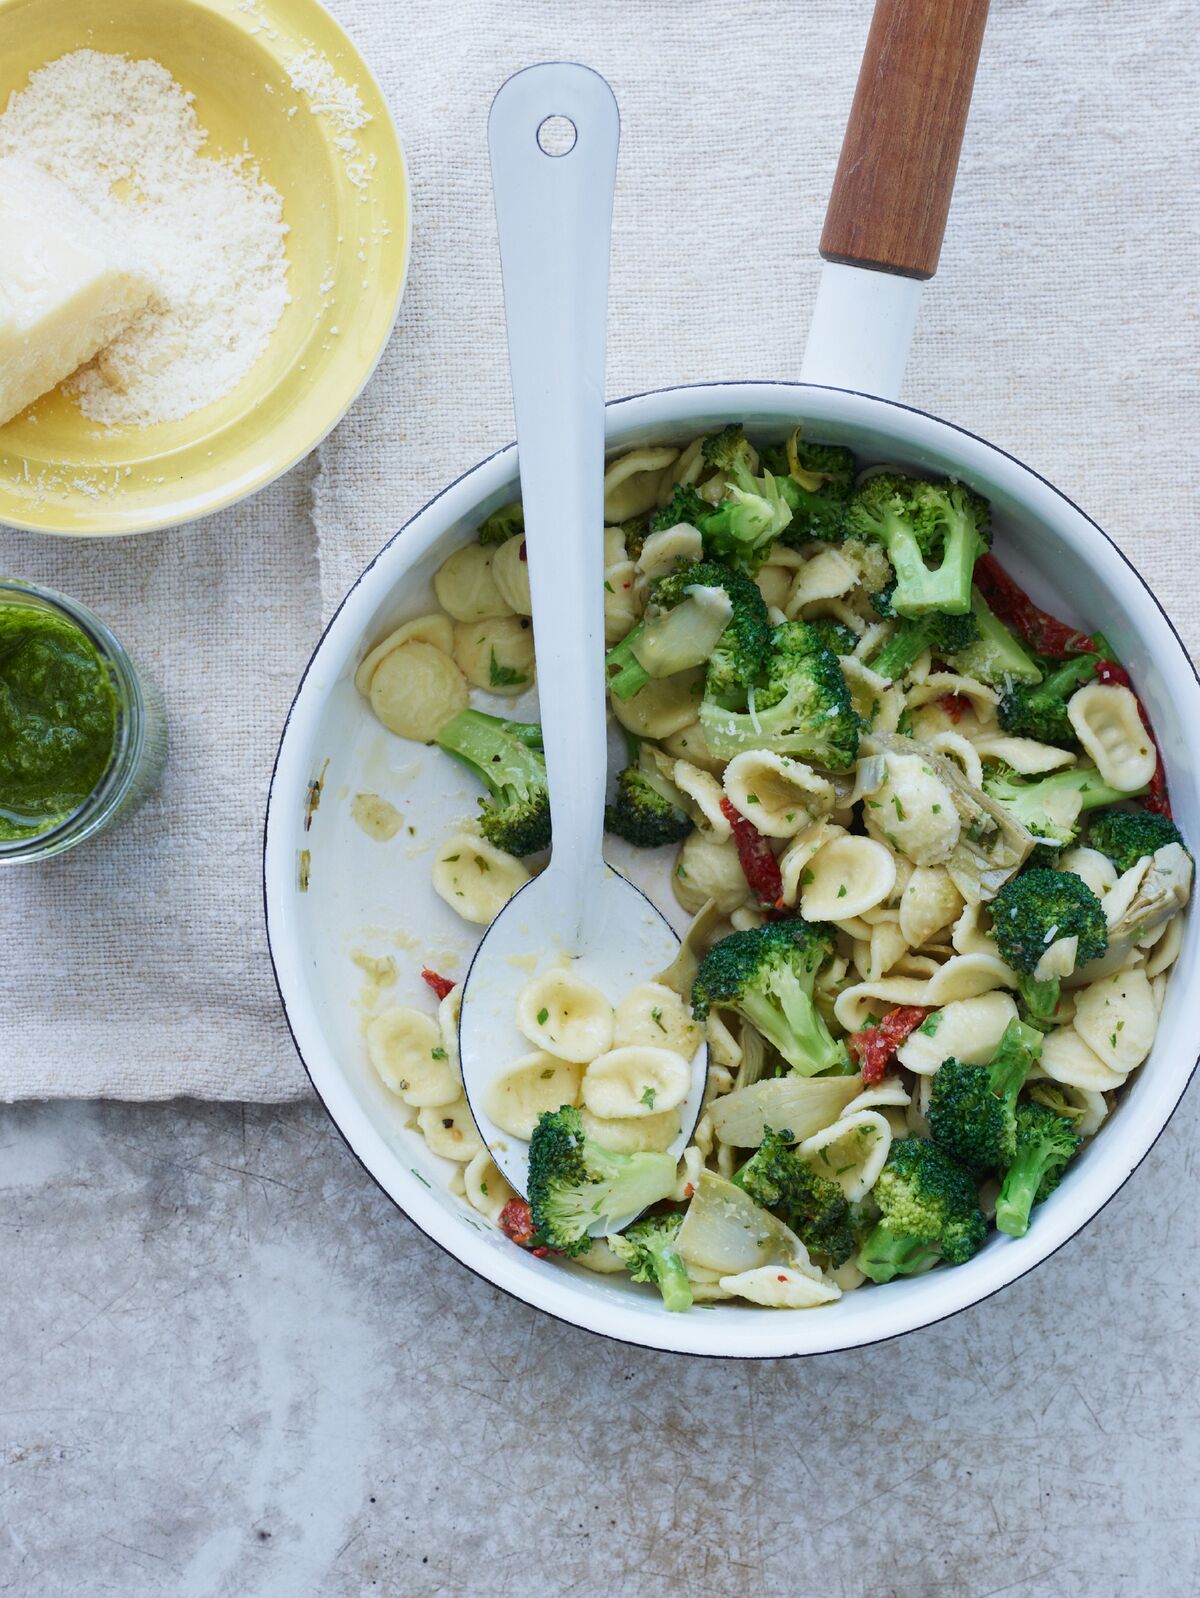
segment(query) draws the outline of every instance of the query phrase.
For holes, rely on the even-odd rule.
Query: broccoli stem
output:
[[[1032,976],[1020,974],[1018,978],[1018,987],[1029,1023],[1044,1033],[1052,1030],[1061,992],[1061,981],[1057,978],[1039,980]]]
[[[606,656],[606,669],[609,674],[609,687],[622,701],[631,698],[643,689],[650,680],[649,674],[636,657],[633,649],[644,631],[644,623],[638,623],[627,635],[609,650]]]
[[[778,1004],[769,997],[750,989],[742,994],[738,1002],[744,1014],[778,1051],[798,1075],[812,1076],[841,1067],[847,1059],[847,1051],[831,1037],[811,999],[796,981],[788,983],[781,979],[780,986],[792,990],[781,993]]]
[[[660,1242],[651,1242],[649,1246],[655,1260],[658,1287],[666,1310],[675,1313],[686,1311],[693,1304],[693,1292],[684,1263],[671,1239],[665,1239]]]
[[[485,713],[468,709],[457,714],[441,729],[436,740],[439,746],[469,766],[497,798],[509,786],[545,782],[539,754],[543,735],[539,725],[498,720]]]
[[[882,1220],[873,1229],[863,1244],[857,1259],[858,1267],[875,1283],[886,1283],[896,1276],[913,1274],[939,1257],[938,1246],[895,1231]]]
[[[884,645],[878,654],[870,663],[870,669],[883,677],[894,680],[902,676],[922,652],[929,640],[929,630],[917,623],[907,626],[902,625]]]
[[[998,1198],[995,1217],[997,1230],[1014,1238],[1024,1236],[1029,1227],[1031,1212],[1050,1161],[1046,1145],[1019,1148],[1007,1172]]]

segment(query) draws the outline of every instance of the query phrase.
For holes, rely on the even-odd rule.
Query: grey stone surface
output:
[[[0,1329],[0,1591],[43,1598],[278,1598],[489,1594],[489,1598],[684,1593],[690,1598],[1106,1598],[1130,1591],[1170,1598],[1197,1593],[1200,1541],[1195,1501],[1200,1387],[1194,1332],[1198,1105],[1193,1092],[1137,1176],[1081,1238],[999,1297],[927,1332],[847,1355],[759,1365],[695,1361],[626,1348],[556,1324],[483,1284],[425,1240],[376,1190],[316,1107],[25,1105],[0,1112],[3,1288]]]

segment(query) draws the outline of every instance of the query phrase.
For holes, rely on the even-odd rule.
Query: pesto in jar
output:
[[[107,668],[89,637],[66,617],[34,605],[0,602],[0,841],[21,840],[49,832],[75,813],[96,788],[110,765],[117,731],[117,696]]]

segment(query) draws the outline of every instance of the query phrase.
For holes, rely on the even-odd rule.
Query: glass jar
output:
[[[113,742],[106,766],[86,797],[71,812],[48,819],[43,830],[25,832],[14,838],[0,838],[0,864],[41,860],[60,853],[102,833],[132,811],[158,784],[167,756],[167,726],[160,694],[106,625],[84,605],[53,590],[14,578],[0,578],[0,612],[14,605],[43,611],[82,634],[97,656],[114,694],[115,708]],[[3,684],[3,667],[0,661],[0,689]],[[6,797],[0,790],[0,808]]]

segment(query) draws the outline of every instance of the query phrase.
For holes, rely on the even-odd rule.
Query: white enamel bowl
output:
[[[374,720],[351,679],[365,648],[393,623],[429,608],[431,575],[488,512],[516,494],[518,460],[511,446],[478,465],[423,509],[381,552],[351,590],[323,637],[298,690],[281,742],[268,805],[264,875],[269,940],[280,991],[298,1051],[328,1111],[360,1161],[403,1211],[462,1264],[517,1297],[565,1321],[633,1344],[710,1356],[765,1358],[822,1352],[867,1344],[930,1324],[994,1293],[1054,1252],[1103,1207],[1145,1156],[1177,1104],[1196,1065],[1196,1029],[1187,1007],[1200,979],[1200,936],[1193,916],[1169,991],[1153,1056],[1132,1079],[1121,1104],[1019,1241],[995,1235],[967,1265],[852,1293],[833,1305],[805,1312],[776,1312],[724,1304],[682,1315],[666,1314],[653,1290],[530,1256],[496,1233],[445,1188],[450,1168],[428,1152],[367,1065],[361,1033],[362,972],[350,952],[393,953],[400,971],[394,1001],[431,1007],[418,975],[422,962],[462,975],[475,940],[429,887],[430,849],[475,806],[471,783],[460,780],[447,757],[393,739]],[[729,384],[670,389],[621,401],[608,407],[608,444],[613,450],[650,440],[683,441],[730,419],[744,419],[751,434],[780,437],[799,419],[809,435],[847,444],[864,460],[890,460],[961,477],[993,501],[997,554],[1034,597],[1070,621],[1103,630],[1128,668],[1151,714],[1166,760],[1175,814],[1187,838],[1200,838],[1200,808],[1192,734],[1200,725],[1200,684],[1179,640],[1152,593],[1093,521],[1030,469],[969,433],[893,402],[809,384]],[[386,845],[370,841],[350,817],[350,799],[360,788],[382,793],[402,809],[406,828]],[[311,813],[308,785],[325,770],[321,806]],[[653,884],[658,902],[679,920],[664,879]],[[302,852],[309,887],[300,889]]]

